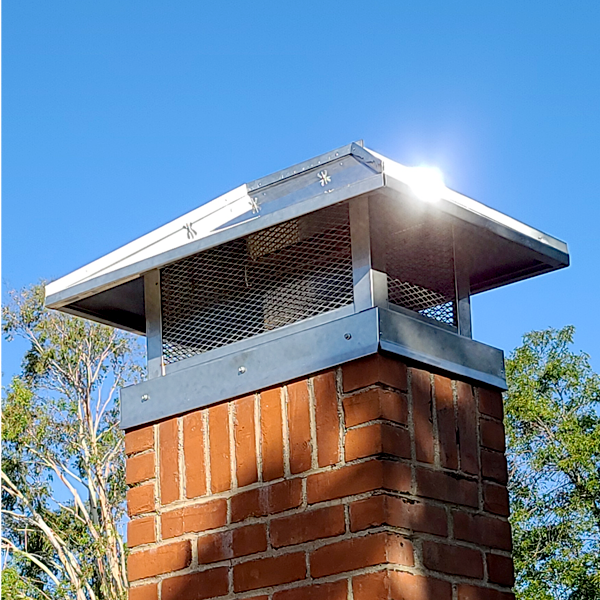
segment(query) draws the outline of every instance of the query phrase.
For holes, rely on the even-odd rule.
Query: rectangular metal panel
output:
[[[352,155],[358,160],[368,166],[377,173],[381,173],[383,169],[382,161],[366,150],[360,145],[356,143],[351,143],[332,151],[302,162],[283,170],[278,171],[267,176],[247,183],[247,188],[250,193],[256,191],[314,169],[320,168],[333,161],[339,160],[347,156]]]
[[[377,308],[366,311],[309,329],[263,344],[184,370],[128,387],[121,390],[121,427],[125,429],[154,421],[272,386],[356,359],[377,352],[378,346],[378,321]]]
[[[158,268],[207,249],[221,245],[230,240],[237,239],[267,228],[335,204],[356,196],[376,190],[383,186],[383,174],[375,174],[369,169],[363,168],[364,178],[347,185],[284,207],[270,214],[248,216],[247,220],[227,229],[216,231],[207,237],[197,240],[192,240],[187,244],[131,265],[71,287],[46,297],[46,306],[60,309],[74,301],[100,292],[155,268]]]
[[[445,196],[435,203],[438,209],[480,227],[488,229],[498,235],[517,242],[538,252],[547,259],[555,262],[555,268],[566,267],[569,263],[568,248],[566,243],[523,223],[453,190],[447,188]],[[393,172],[392,162],[388,158],[384,168],[387,191],[399,192],[404,195],[411,195],[411,191],[407,183],[398,178]]]
[[[480,382],[505,390],[506,386],[504,363],[504,356],[502,351],[430,324],[395,311],[380,309],[380,346],[383,350]]]

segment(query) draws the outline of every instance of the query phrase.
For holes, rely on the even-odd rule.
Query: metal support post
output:
[[[467,252],[464,244],[460,243],[456,226],[453,226],[454,275],[455,276],[456,314],[457,326],[459,335],[472,338],[471,310],[470,301],[470,280],[469,275],[471,258]]]
[[[164,375],[164,368],[162,352],[162,320],[161,303],[160,280],[160,271],[155,269],[144,274],[144,293],[146,324],[147,352],[147,378],[152,379]]]
[[[387,307],[388,294],[386,273],[373,267],[377,266],[381,268],[379,264],[375,265],[372,241],[372,221],[369,208],[369,198],[365,196],[350,200],[349,209],[352,251],[354,298],[355,313],[377,306]]]

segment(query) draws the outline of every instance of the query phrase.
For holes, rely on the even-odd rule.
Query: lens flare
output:
[[[436,167],[421,166],[408,168],[405,180],[415,195],[424,201],[433,203],[438,201],[444,196],[447,189],[444,180],[442,172]]]

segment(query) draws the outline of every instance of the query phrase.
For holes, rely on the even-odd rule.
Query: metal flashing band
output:
[[[368,310],[315,325],[310,319],[305,328],[296,327],[293,332],[263,341],[258,335],[254,346],[245,346],[236,351],[237,344],[231,344],[231,354],[215,356],[210,351],[204,355],[204,363],[194,359],[193,365],[121,390],[121,428],[128,429],[257,391],[376,353],[380,350],[500,389],[506,389],[503,352],[443,328],[392,310],[373,308]]]

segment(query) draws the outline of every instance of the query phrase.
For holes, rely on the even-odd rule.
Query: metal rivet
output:
[[[238,374],[244,374],[246,371],[246,367],[244,366],[240,366],[238,369]]]
[[[352,337],[351,333],[346,333],[345,332],[344,337],[346,340],[350,340]]]
[[[141,397],[141,401],[144,402],[148,401],[150,398],[148,394],[143,394]]]

